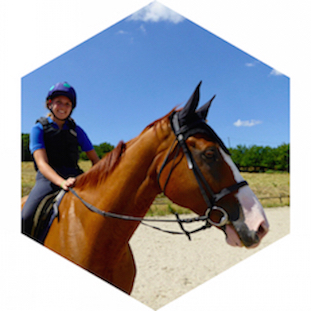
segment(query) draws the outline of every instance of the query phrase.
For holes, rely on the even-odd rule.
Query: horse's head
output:
[[[177,141],[172,146],[159,170],[159,184],[169,198],[177,204],[189,208],[197,214],[207,216],[209,223],[223,230],[227,237],[227,243],[234,246],[256,247],[267,232],[269,226],[262,206],[246,182],[231,159],[229,151],[217,135],[205,121],[209,108],[214,97],[197,111],[199,99],[199,91],[200,83],[183,109],[173,113],[170,117],[170,124]]]

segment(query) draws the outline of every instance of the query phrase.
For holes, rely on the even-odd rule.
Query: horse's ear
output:
[[[215,94],[209,101],[196,111],[196,112],[200,119],[201,119],[205,120],[207,116],[208,112],[212,102],[216,96]]]
[[[193,115],[198,105],[199,99],[200,96],[199,91],[202,81],[200,81],[194,92],[188,101],[185,106],[179,113],[179,119],[181,124],[182,124],[186,123],[187,119]]]

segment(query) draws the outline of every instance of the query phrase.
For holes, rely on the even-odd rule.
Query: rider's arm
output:
[[[82,151],[84,151],[89,159],[92,163],[92,165],[95,165],[100,160],[90,140],[87,135],[81,127],[77,125],[76,128],[77,135],[79,144],[81,147]]]
[[[54,184],[68,191],[68,187],[73,186],[75,182],[75,178],[69,178],[66,180],[57,174],[53,168],[48,164],[48,160],[47,156],[46,151],[45,149],[38,149],[34,151],[33,155],[39,170],[42,174],[45,177],[49,180]]]
[[[87,156],[92,163],[92,165],[94,165],[98,162],[100,161],[100,160],[95,150],[93,149],[89,151],[87,151],[85,152]]]

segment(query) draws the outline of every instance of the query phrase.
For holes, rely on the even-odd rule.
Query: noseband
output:
[[[202,120],[198,120],[188,125],[188,124],[181,127],[179,124],[178,113],[174,112],[170,117],[171,126],[175,135],[176,139],[173,143],[160,169],[157,177],[159,186],[160,185],[159,180],[162,172],[168,161],[173,146],[177,139],[178,148],[173,161],[171,169],[162,189],[163,193],[165,193],[165,189],[172,172],[176,158],[181,147],[186,158],[189,169],[192,170],[199,186],[201,194],[206,204],[207,208],[205,215],[207,217],[207,221],[212,225],[219,227],[225,226],[230,220],[228,213],[223,208],[216,205],[219,200],[242,187],[249,184],[245,180],[223,189],[219,193],[215,194],[206,180],[193,157],[185,140],[196,133],[201,133],[210,134],[219,144],[226,153],[230,154],[228,150],[214,131]],[[222,216],[219,222],[215,222],[210,218],[212,210],[220,212]]]

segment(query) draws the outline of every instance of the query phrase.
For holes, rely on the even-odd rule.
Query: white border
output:
[[[306,0],[300,1],[294,5],[292,1],[260,0],[251,1],[239,0],[234,1],[196,0],[189,1],[163,0],[163,4],[243,50],[291,78],[291,146],[292,158],[300,159],[292,162],[291,234],[244,261],[161,309],[165,310],[228,310],[295,310],[305,310],[310,307],[309,294],[311,276],[310,265],[310,210],[307,195],[310,191],[310,157],[307,144],[300,144],[300,133],[309,140],[310,134],[309,108],[305,106],[310,100],[308,78],[306,74],[310,72],[310,20],[309,16],[310,6]],[[109,286],[58,256],[51,256],[49,251],[19,234],[19,188],[20,175],[19,156],[16,151],[16,142],[20,137],[20,80],[23,76],[148,4],[150,1],[133,1],[118,0],[106,2],[97,0],[81,1],[41,1],[29,0],[1,2],[0,16],[1,30],[1,76],[1,137],[3,172],[1,180],[2,205],[1,243],[1,287],[0,304],[2,310],[112,310],[133,310],[138,311],[151,309],[124,295],[118,294]]]

